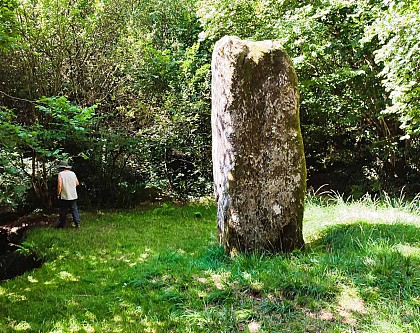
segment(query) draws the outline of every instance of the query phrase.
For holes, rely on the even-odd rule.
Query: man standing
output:
[[[60,211],[59,222],[57,226],[59,228],[64,228],[66,221],[66,216],[69,210],[71,210],[73,221],[77,229],[80,229],[80,219],[76,202],[78,197],[77,193],[76,188],[79,184],[76,174],[71,170],[72,167],[65,161],[61,161],[57,167],[59,171],[58,178],[57,194],[60,201]]]

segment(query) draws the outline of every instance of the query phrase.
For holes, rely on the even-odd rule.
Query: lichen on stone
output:
[[[215,46],[212,63],[212,105],[213,169],[218,212],[218,221],[220,240],[228,252],[235,251],[271,250],[289,251],[303,246],[302,225],[306,172],[303,145],[299,124],[299,97],[297,89],[297,78],[289,57],[277,41],[243,41],[236,37],[223,37]]]

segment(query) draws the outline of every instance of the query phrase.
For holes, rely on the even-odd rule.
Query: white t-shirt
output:
[[[59,197],[63,200],[75,200],[78,198],[76,189],[77,179],[76,175],[74,172],[70,171],[64,171],[59,173],[59,177],[61,177],[62,183],[61,196]]]

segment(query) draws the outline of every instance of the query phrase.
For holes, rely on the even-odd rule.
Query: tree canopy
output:
[[[37,200],[48,206],[50,201],[39,193],[52,192],[55,160],[65,157],[72,160],[83,183],[82,194],[85,202],[94,205],[132,205],[157,195],[183,198],[212,192],[210,117],[210,64],[213,45],[223,35],[233,35],[256,40],[269,39],[280,40],[291,57],[297,72],[301,97],[301,119],[309,176],[309,185],[315,187],[328,183],[333,189],[357,196],[367,191],[400,191],[403,185],[412,195],[419,190],[419,60],[419,5],[417,1],[342,0],[288,1],[260,0],[165,0],[153,1],[131,0],[94,0],[24,1],[6,0],[0,6],[0,113],[2,124],[0,128],[0,207],[14,207]],[[40,192],[37,185],[41,181],[49,185]]]

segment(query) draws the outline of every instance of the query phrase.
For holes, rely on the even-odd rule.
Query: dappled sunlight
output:
[[[375,266],[376,264],[376,260],[373,258],[369,256],[367,256],[363,259],[363,263],[367,268],[371,268]]]
[[[319,237],[319,232],[329,226],[340,224],[347,224],[358,223],[365,221],[370,224],[387,224],[392,225],[402,223],[416,225],[420,225],[420,216],[414,213],[391,207],[380,207],[372,205],[368,205],[361,203],[352,203],[346,204],[342,203],[332,207],[326,207],[310,204],[305,207],[303,226],[304,237],[306,242],[310,242]]]
[[[123,311],[124,315],[127,315],[132,317],[133,318],[137,318],[144,315],[144,313],[143,309],[138,305],[124,300],[118,303],[118,308]],[[114,321],[120,321],[122,317],[118,315],[114,316]]]
[[[162,322],[150,319],[147,315],[145,317],[139,309],[133,310],[137,307],[133,304],[126,304],[122,308],[128,311],[124,311],[119,314],[115,314],[105,319],[100,319],[93,313],[89,311],[85,312],[84,316],[78,317],[74,315],[69,315],[68,317],[56,320],[52,320],[50,323],[52,328],[47,331],[50,333],[55,333],[84,332],[88,333],[99,332],[103,332],[122,333],[127,332],[126,325],[130,323],[137,327],[136,332],[148,332],[153,333],[162,331],[161,328],[165,326]],[[8,327],[16,331],[33,331],[33,328],[29,322],[25,321],[18,322],[13,320],[8,322]],[[81,306],[78,304],[72,304],[75,306]]]
[[[155,284],[161,283],[163,284],[172,282],[171,281],[172,277],[169,275],[165,274],[159,277],[156,277],[150,280],[150,283]]]
[[[260,291],[263,289],[264,285],[264,283],[260,281],[255,281],[252,275],[247,272],[243,272],[243,274],[242,275],[245,280],[250,286],[253,291]]]
[[[83,331],[84,332],[91,333],[96,332],[95,328],[90,324],[85,322],[85,321],[78,320],[75,316],[71,316],[68,321],[55,323],[53,330],[48,333],[63,333],[72,332],[70,333]]]
[[[375,304],[377,300],[387,303],[390,307],[389,311],[394,312],[396,317],[403,323],[397,309],[391,310],[399,304],[394,302],[394,298],[404,298],[416,284],[415,275],[418,270],[414,261],[408,260],[406,258],[418,258],[419,249],[418,244],[418,224],[398,223],[388,218],[389,223],[380,222],[386,220],[378,218],[371,223],[362,222],[355,220],[345,224],[333,223],[329,226],[323,228],[312,242],[307,244],[309,250],[320,251],[324,259],[316,261],[310,260],[314,265],[331,265],[338,278],[342,281],[340,291],[336,293],[333,308],[324,308],[317,312],[307,311],[309,318],[330,322],[339,321],[352,327],[358,327],[360,321],[372,318],[375,311],[381,312],[382,306]],[[401,326],[391,324],[394,319],[390,318],[379,322],[378,327],[394,327],[394,331]],[[416,318],[415,313],[411,313],[405,320],[407,327],[413,327],[408,318]]]
[[[137,260],[138,263],[143,263],[148,259],[151,254],[151,250],[152,251],[149,247],[146,247],[144,251],[139,257]]]
[[[405,257],[411,257],[416,258],[420,260],[420,247],[412,246],[405,244],[396,244],[394,247],[395,249]]]
[[[317,313],[316,318],[318,318],[323,321],[330,321],[334,320],[334,314],[332,312],[325,310],[327,309],[322,309]]]
[[[85,315],[86,318],[93,322],[96,321],[96,315],[90,311],[86,311],[84,315]]]
[[[228,282],[229,279],[231,274],[228,272],[216,273],[212,271],[208,271],[204,273],[206,273],[207,277],[195,276],[194,279],[204,286],[213,287],[214,287],[219,290],[223,290],[229,287]]]
[[[356,319],[353,314],[358,314],[362,315],[367,313],[363,299],[360,296],[358,292],[355,288],[351,288],[347,286],[343,286],[343,289],[341,293],[338,297],[338,312],[343,319],[343,322],[350,324],[356,324]]]
[[[71,308],[75,308],[80,307],[80,302],[75,300],[74,298],[67,300],[66,303],[67,307]],[[76,295],[74,296],[79,296],[77,295]]]
[[[211,273],[210,276],[211,280],[216,288],[220,290],[222,290],[228,287],[228,280],[230,276],[230,272],[224,272],[219,274],[217,273]]]
[[[57,281],[52,280],[48,280],[44,282],[44,285],[49,285],[49,286],[58,284],[55,282]]]
[[[391,250],[396,246],[406,246],[415,245],[419,242],[417,235],[420,229],[417,225],[411,224],[387,224],[358,222],[343,224],[335,224],[320,230],[316,238],[308,243],[309,248],[313,245],[322,245],[332,249],[344,249],[363,250],[371,252],[376,249],[379,251],[385,248]]]
[[[181,318],[197,327],[201,328],[205,327],[211,323],[211,318],[208,314],[209,309],[206,310],[208,311],[197,310],[193,310],[187,309],[181,316]]]
[[[206,284],[208,283],[208,279],[203,277],[199,277],[195,278],[198,279],[196,280],[202,284]]]
[[[2,296],[8,300],[10,302],[20,302],[28,300],[26,299],[28,298],[24,295],[12,292],[7,292],[6,288],[2,290],[0,290],[0,296]]]
[[[255,0],[2,0],[0,12],[0,333],[411,333],[420,332],[420,62],[420,0],[341,0],[319,1]],[[251,48],[231,62],[241,51],[232,44],[219,54],[214,46],[225,35],[235,35],[250,41],[265,40],[264,44],[283,45],[265,60]],[[59,175],[61,165],[77,173],[77,188]],[[78,199],[80,218],[74,212],[64,215],[65,199]],[[284,56],[283,63],[270,67],[270,61]]]
[[[253,314],[253,310],[251,309],[237,309],[239,310],[235,310],[234,313],[235,319],[239,322],[244,322],[248,321],[248,320]]]
[[[75,277],[74,275],[66,271],[61,271],[60,273],[59,271],[58,277],[62,280],[66,281],[75,282],[79,281],[80,278],[79,277]]]
[[[344,331],[359,330],[367,320],[371,322],[375,311],[380,311],[385,315],[394,311],[397,317],[415,318],[413,291],[417,269],[413,258],[418,258],[418,229],[415,225],[391,223],[337,223],[317,229],[317,237],[307,244],[307,250],[287,255],[242,255],[232,258],[224,253],[223,248],[214,243],[215,226],[209,223],[200,227],[205,229],[201,236],[196,231],[196,220],[183,224],[183,233],[192,232],[190,236],[176,237],[181,222],[168,221],[165,226],[163,219],[155,229],[151,227],[142,233],[133,233],[131,225],[122,225],[100,242],[87,244],[83,234],[67,243],[68,237],[60,235],[61,247],[52,248],[53,257],[41,269],[0,286],[0,295],[4,302],[0,304],[0,311],[6,310],[6,316],[0,323],[15,331],[20,323],[21,331],[41,331],[46,326],[46,332],[107,332],[111,333],[138,332],[217,332],[222,326],[233,332],[252,332],[303,331],[303,326],[312,332],[326,332],[336,328]],[[404,310],[387,310],[376,304],[377,300],[397,308],[404,297],[412,297]],[[32,319],[22,318],[11,308],[22,307],[24,313],[30,307],[37,313]],[[58,243],[56,236],[39,240],[46,242],[45,249],[51,249],[48,242]],[[62,310],[54,313],[47,305],[52,301]],[[133,217],[131,222],[140,229],[138,221]],[[377,318],[377,325],[387,325],[381,319]],[[408,318],[402,324],[412,327]],[[151,238],[161,240],[152,243]],[[193,237],[201,237],[198,242]],[[191,243],[183,247],[183,242]]]
[[[160,331],[158,328],[159,327],[164,326],[162,322],[156,321],[156,322],[151,320],[147,318],[142,318],[140,321],[141,324],[143,328],[143,332],[148,333],[156,333]]]
[[[27,278],[30,283],[38,283],[39,281],[35,278],[33,276],[29,275]]]
[[[371,223],[389,223],[389,224],[402,222],[407,223],[420,223],[420,216],[416,215],[412,213],[405,212],[399,209],[393,208],[387,208],[373,207],[363,206],[357,207],[357,205],[343,205],[337,210],[335,222],[342,222],[349,223],[351,222],[368,221]]]
[[[357,289],[347,286],[343,285],[342,287],[343,289],[339,295],[337,295],[337,301],[327,307],[322,309],[315,313],[308,309],[305,312],[307,316],[315,320],[330,322],[339,321],[352,327],[356,325],[358,321],[358,316],[364,315],[368,314],[363,300],[358,293]]]
[[[419,331],[410,330],[409,328],[406,330],[402,330],[401,327],[388,318],[382,318],[375,316],[374,316],[372,320],[372,322],[371,326],[375,333],[376,332],[403,332],[407,332],[414,333]]]
[[[105,264],[108,262],[108,257],[103,253],[102,253],[98,255],[91,255],[87,257],[83,255],[78,254],[78,259],[81,260],[85,261],[89,263],[89,265],[95,266]]]
[[[120,261],[122,261],[126,263],[131,267],[136,265],[138,261],[133,261],[133,258],[128,258],[128,256],[130,256],[132,257],[137,255],[134,253],[132,253],[127,256],[122,256],[115,259],[115,260]]]
[[[112,318],[112,322],[113,321],[116,323],[121,323],[123,320],[121,315],[116,315]]]
[[[253,322],[255,321],[251,322],[247,325],[247,326],[250,333],[255,333],[259,332],[261,327],[261,323],[257,322]]]
[[[15,322],[13,322],[9,324],[9,327],[14,330],[18,332],[24,332],[30,330],[31,330],[31,325],[26,321],[22,321],[17,323]]]
[[[332,312],[325,309],[321,309],[321,310],[316,313],[315,313],[310,310],[304,310],[304,311],[309,318],[314,319],[318,319],[322,321],[331,321],[335,320],[335,316]]]

